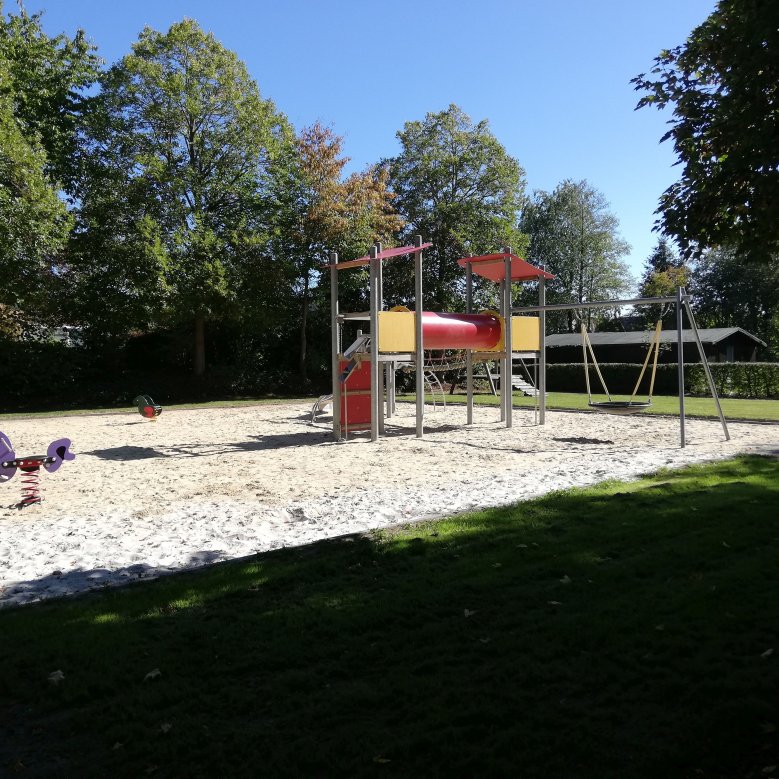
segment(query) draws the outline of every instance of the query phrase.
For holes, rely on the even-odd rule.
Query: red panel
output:
[[[425,311],[422,315],[423,331],[423,344],[425,349],[494,349],[499,343],[501,335],[501,323],[497,317],[487,314],[462,314],[429,312]]]
[[[536,279],[542,277],[549,279],[555,278],[553,274],[547,272],[529,263],[517,256],[499,253],[482,256],[458,259],[458,264],[464,267],[471,262],[473,273],[487,278],[495,282],[499,282],[505,279],[505,265],[504,261],[506,257],[511,257],[511,280],[516,281]]]
[[[365,360],[353,370],[346,381],[342,386],[341,399],[341,424],[345,427],[370,425],[371,419],[370,372],[370,360]],[[341,373],[345,371],[350,362],[342,359],[339,366]],[[353,394],[357,392],[361,394]]]

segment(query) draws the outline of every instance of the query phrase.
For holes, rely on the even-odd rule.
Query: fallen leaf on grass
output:
[[[161,671],[157,668],[156,668],[146,674],[143,681],[147,681],[155,679],[161,676]]]
[[[51,684],[58,685],[65,678],[64,673],[60,670],[56,670],[48,675],[48,679]]]

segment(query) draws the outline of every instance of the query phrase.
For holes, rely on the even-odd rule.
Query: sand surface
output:
[[[427,411],[424,440],[414,438],[414,405],[400,403],[398,415],[388,422],[386,437],[372,445],[364,435],[345,443],[332,442],[327,417],[312,427],[308,404],[165,411],[155,424],[134,413],[5,420],[0,425],[19,456],[41,454],[55,438],[71,437],[76,459],[40,477],[44,503],[19,511],[11,507],[20,498],[20,474],[0,486],[0,608],[134,580],[272,549],[421,518],[510,503],[574,485],[588,485],[611,478],[632,478],[654,470],[731,456],[741,452],[776,453],[779,449],[779,425],[730,423],[731,440],[726,443],[719,421],[687,420],[687,447],[679,448],[679,420],[638,415],[623,417],[602,414],[548,412],[546,426],[535,426],[532,411],[514,409],[514,427],[509,431],[500,423],[497,408],[477,408],[473,427],[466,427],[464,406]]]

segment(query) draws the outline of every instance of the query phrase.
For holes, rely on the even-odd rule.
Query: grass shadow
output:
[[[375,776],[758,777],[777,760],[779,666],[772,648],[779,648],[776,555],[779,550],[779,463],[761,457],[666,472],[642,481],[557,493],[516,506],[272,553],[146,584],[55,603],[0,612],[0,734],[0,768],[22,762],[28,775],[157,776]],[[65,677],[55,684],[47,678],[58,669]]]

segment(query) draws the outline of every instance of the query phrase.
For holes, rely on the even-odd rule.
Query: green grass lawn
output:
[[[765,421],[779,421],[779,400],[759,400],[723,398],[721,402],[725,419],[747,419]],[[547,398],[547,409],[592,410],[588,406],[588,398],[587,394],[549,392]],[[715,404],[712,398],[685,397],[685,415],[718,418]],[[679,415],[678,396],[653,396],[651,408],[640,413],[647,414]],[[533,407],[536,403],[535,399],[516,392],[513,395],[513,405],[518,408]],[[475,403],[482,405],[499,405],[499,397],[488,394],[475,395]],[[446,394],[446,402],[466,403],[465,393],[460,392],[452,396]],[[607,400],[606,395],[593,396],[593,400],[600,401]],[[411,394],[398,398],[404,400],[413,400],[415,396]],[[614,396],[615,400],[628,400],[628,396]],[[426,395],[427,400],[433,403],[433,395]],[[635,398],[640,401],[646,401],[646,396]],[[440,395],[434,399],[440,403]]]
[[[71,777],[209,777],[310,776],[477,777],[762,777],[777,776],[779,713],[779,461],[752,457],[655,475],[639,481],[557,493],[511,507],[265,555],[119,590],[0,612],[0,775]],[[47,680],[57,670],[64,676],[58,684]]]

